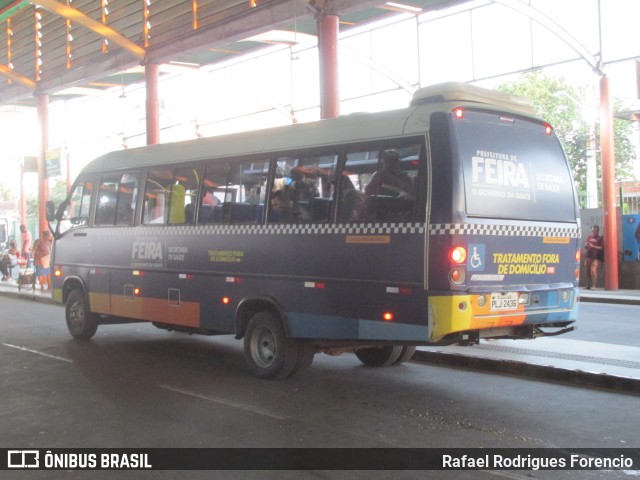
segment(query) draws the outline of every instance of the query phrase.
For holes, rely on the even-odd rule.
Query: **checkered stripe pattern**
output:
[[[321,224],[276,224],[264,226],[252,224],[224,224],[195,226],[191,225],[151,226],[124,228],[104,228],[99,230],[100,235],[110,236],[131,235],[131,234],[143,236],[170,235],[186,236],[191,235],[284,235],[379,235],[402,234],[424,234],[426,225],[417,223],[378,223],[376,224],[345,224],[341,225]]]
[[[503,225],[481,225],[459,224],[432,224],[428,227],[430,235],[475,235],[498,236],[514,236],[537,237],[559,237],[580,238],[580,229],[575,227],[543,227],[531,226]]]

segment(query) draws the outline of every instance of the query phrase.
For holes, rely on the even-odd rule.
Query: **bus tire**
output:
[[[414,346],[403,346],[399,358],[394,363],[395,365],[399,365],[408,361],[413,357],[416,351],[416,347]]]
[[[355,354],[360,361],[365,365],[372,367],[380,367],[394,364],[399,358],[402,352],[403,346],[383,346],[381,347],[372,347],[356,350]]]
[[[94,317],[89,310],[88,303],[84,294],[81,290],[76,288],[70,292],[65,305],[65,313],[67,326],[70,333],[74,338],[82,340],[87,340],[94,336],[98,328],[98,324]]]
[[[298,356],[296,364],[293,370],[289,375],[290,378],[298,373],[308,369],[312,365],[316,352],[315,347],[313,344],[305,342],[298,342]]]
[[[244,348],[245,356],[252,374],[260,378],[269,379],[280,379],[288,377],[294,372],[299,359],[299,342],[287,338],[281,320],[269,312],[259,312],[252,317],[247,327],[244,340]]]

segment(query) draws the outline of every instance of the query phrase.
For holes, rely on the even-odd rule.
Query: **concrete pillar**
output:
[[[618,275],[618,240],[615,179],[615,161],[613,111],[608,77],[603,76],[600,81],[600,136],[602,171],[603,197],[603,208],[604,212],[603,219],[605,250],[605,260],[604,264],[605,276],[605,290],[617,290],[619,282]]]
[[[157,144],[160,143],[160,133],[159,118],[160,114],[158,86],[159,80],[159,65],[155,64],[146,64],[145,69],[146,95],[146,121],[147,145]]]
[[[320,68],[320,93],[321,119],[338,117],[340,113],[339,81],[338,68],[338,46],[339,18],[337,14],[333,14],[321,12],[317,15],[318,44]]]
[[[24,179],[24,162],[20,167],[20,224],[27,225],[26,201]]]
[[[43,230],[48,229],[48,223],[46,219],[46,208],[45,204],[49,197],[48,180],[46,170],[46,155],[48,148],[48,113],[49,100],[48,95],[39,94],[37,97],[37,110],[40,133],[40,146],[37,163],[38,183],[38,214],[39,218],[38,227],[38,232],[35,239],[40,237]]]

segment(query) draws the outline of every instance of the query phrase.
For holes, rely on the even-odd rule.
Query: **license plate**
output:
[[[491,296],[491,310],[517,310],[518,306],[518,292],[509,292],[507,293],[493,293]]]

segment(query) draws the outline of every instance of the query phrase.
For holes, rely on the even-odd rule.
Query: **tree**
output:
[[[49,190],[49,199],[53,201],[56,206],[60,204],[67,196],[67,185],[65,181],[57,179],[55,185]],[[29,196],[26,200],[27,214],[28,217],[37,217],[39,213],[38,204],[39,199],[37,194]]]
[[[579,195],[582,199],[586,191],[586,179],[587,171],[586,158],[590,127],[589,120],[585,119],[586,109],[593,103],[586,100],[587,96],[584,89],[571,86],[563,79],[549,76],[540,71],[523,74],[518,80],[506,83],[498,87],[501,91],[527,98],[532,101],[538,116],[552,125],[564,148],[571,166]],[[616,156],[616,180],[634,179],[633,164],[635,157],[634,147],[630,139],[633,129],[632,123],[617,118],[614,122],[614,137]],[[599,141],[599,127],[598,118],[593,118],[596,142],[597,178],[602,178]],[[622,104],[618,101],[614,101],[614,109],[620,110]],[[596,117],[597,105],[592,105],[592,116]],[[601,184],[598,184],[599,194],[597,198],[601,198]]]
[[[11,190],[5,185],[4,184],[0,184],[0,201],[11,201],[15,200],[15,196]]]

